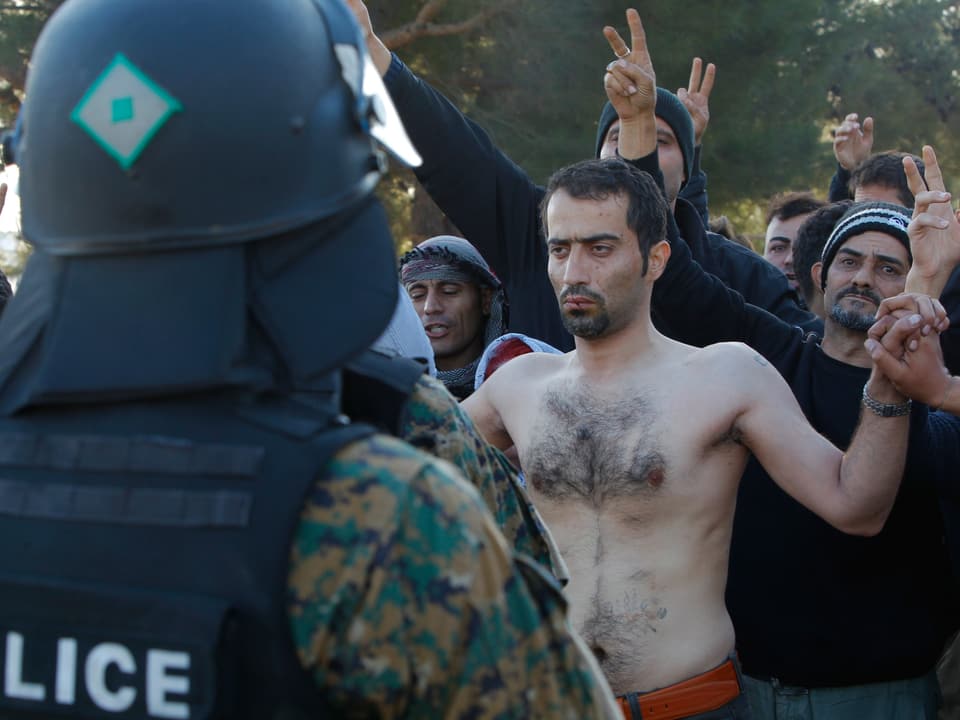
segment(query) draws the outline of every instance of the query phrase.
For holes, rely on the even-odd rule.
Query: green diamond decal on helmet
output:
[[[180,103],[160,87],[119,52],[110,64],[92,85],[71,113],[71,119],[78,124],[125,169],[131,167],[157,132],[172,114],[182,109]]]
[[[134,114],[133,99],[129,97],[114,100],[112,104],[113,123],[126,121],[134,119]]]

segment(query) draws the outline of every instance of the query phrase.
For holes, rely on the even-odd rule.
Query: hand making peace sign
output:
[[[604,77],[604,85],[608,98],[622,121],[628,121],[646,113],[652,113],[656,103],[656,78],[651,58],[648,51],[644,29],[638,12],[632,7],[625,12],[631,35],[631,46],[627,45],[615,28],[608,26],[604,27],[603,32],[612,50],[618,59],[608,64]]]

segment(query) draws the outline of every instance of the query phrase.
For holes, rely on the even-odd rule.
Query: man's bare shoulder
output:
[[[721,342],[699,348],[684,345],[674,351],[680,355],[674,365],[677,381],[689,388],[698,388],[702,393],[705,384],[709,385],[711,394],[718,398],[722,397],[724,402],[738,404],[746,402],[769,389],[771,382],[783,382],[777,370],[756,350],[741,342]]]
[[[706,365],[714,369],[710,372],[738,373],[753,372],[757,367],[770,368],[770,363],[758,352],[743,342],[720,342],[700,348],[690,348],[689,363],[699,365]]]
[[[506,416],[515,418],[517,409],[528,407],[531,400],[541,392],[544,382],[548,382],[562,372],[569,364],[569,355],[559,355],[537,352],[518,356],[508,361],[478,387],[476,391],[462,402],[462,406],[470,416],[488,442],[501,449],[509,447],[516,441],[507,430]]]
[[[519,381],[527,382],[532,378],[540,378],[547,374],[559,372],[568,366],[571,353],[557,354],[542,352],[533,352],[518,356],[508,361],[486,380],[484,384],[492,383],[494,387],[510,386]]]
[[[698,349],[690,356],[688,368],[710,382],[716,396],[728,404],[745,407],[768,403],[774,398],[785,398],[793,395],[791,390],[776,368],[761,354],[753,348],[741,342],[721,342]]]

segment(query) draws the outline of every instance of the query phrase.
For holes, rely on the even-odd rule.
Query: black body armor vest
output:
[[[268,402],[237,399],[236,395],[193,395],[182,399],[34,409],[0,420],[0,626],[2,659],[0,709],[1,718],[250,718],[274,720],[327,716],[323,698],[297,660],[286,613],[290,545],[304,500],[339,448],[372,432],[368,426],[343,424],[333,412],[325,414],[283,398]]]
[[[419,380],[426,372],[425,366],[417,361],[401,357],[386,355],[374,350],[369,350],[347,363],[342,372],[342,408],[351,418],[370,424],[395,437],[399,437],[404,409]]]

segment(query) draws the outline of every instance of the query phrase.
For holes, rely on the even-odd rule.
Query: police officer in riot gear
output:
[[[446,466],[342,416],[339,367],[369,345],[387,325],[397,295],[394,261],[385,215],[371,193],[384,165],[373,136],[415,161],[371,70],[359,31],[341,0],[211,0],[67,0],[46,26],[33,55],[18,147],[24,234],[36,249],[0,327],[0,576],[0,717],[162,718],[451,717],[616,717],[608,688],[567,624],[562,597],[540,569],[511,555],[475,492]]]

